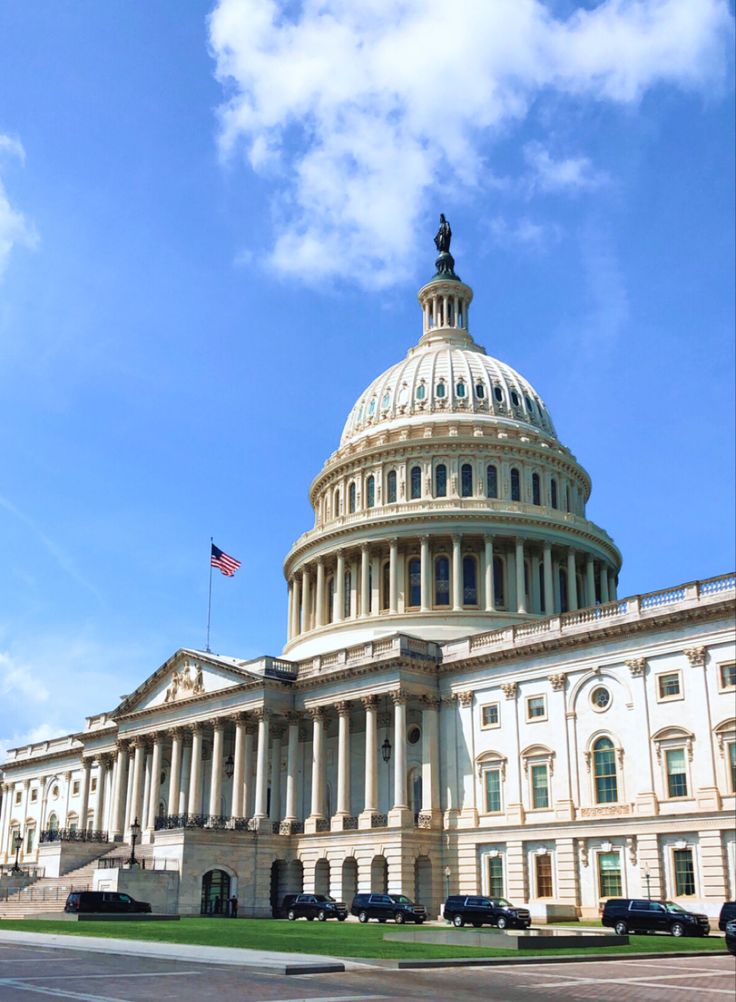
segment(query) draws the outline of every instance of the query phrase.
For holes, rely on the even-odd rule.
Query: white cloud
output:
[[[596,189],[607,183],[609,179],[605,173],[595,170],[589,158],[582,156],[555,160],[539,142],[525,144],[524,157],[530,169],[528,184],[531,191],[556,192],[574,192]]]
[[[254,170],[272,177],[278,194],[273,205],[275,237],[269,260],[280,272],[310,281],[338,276],[381,286],[402,278],[414,247],[417,221],[430,190],[485,187],[484,154],[493,138],[527,116],[533,101],[544,92],[578,95],[593,101],[636,102],[649,87],[662,82],[697,88],[721,78],[732,25],[726,0],[611,0],[561,19],[541,0],[330,0],[309,0],[287,6],[272,0],[219,0],[210,20],[210,41],[218,76],[229,98],[221,109],[221,145],[226,156],[242,145]],[[587,159],[539,163],[538,182],[579,187],[595,176]]]
[[[43,702],[48,699],[49,693],[46,687],[32,670],[29,663],[15,657],[11,653],[0,651],[0,698],[6,703],[9,697],[19,696],[32,702]]]
[[[38,240],[37,235],[33,227],[19,211],[12,207],[0,175],[0,278],[2,278],[12,251],[16,245],[34,247]],[[20,140],[0,133],[0,163],[6,156],[25,164],[25,152]]]
[[[59,737],[58,730],[53,725],[46,723],[42,723],[25,732],[17,732],[7,738],[0,738],[0,764],[6,760],[8,750],[42,742],[54,738]]]
[[[556,243],[562,238],[562,231],[556,224],[537,222],[525,216],[513,222],[499,215],[490,222],[490,231],[496,242],[505,247],[516,246],[539,251],[552,243]]]

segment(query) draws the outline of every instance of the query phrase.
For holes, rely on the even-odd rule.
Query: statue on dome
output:
[[[435,278],[450,279],[460,281],[454,270],[454,259],[450,252],[450,247],[452,236],[451,226],[443,213],[441,213],[439,227],[434,239],[435,245],[438,252],[438,257],[435,262],[436,270]]]

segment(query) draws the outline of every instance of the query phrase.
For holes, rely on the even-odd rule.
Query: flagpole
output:
[[[211,615],[212,585],[212,555],[213,537],[210,537],[210,541],[211,545],[210,550],[209,575],[208,604],[207,628],[205,652],[210,653],[210,637]]]

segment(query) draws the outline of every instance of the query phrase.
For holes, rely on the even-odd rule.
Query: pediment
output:
[[[262,681],[262,675],[244,668],[236,660],[206,653],[183,649],[178,651],[132,693],[126,696],[114,712],[115,717],[180,703],[187,700],[205,697],[212,693],[220,692],[252,682]]]

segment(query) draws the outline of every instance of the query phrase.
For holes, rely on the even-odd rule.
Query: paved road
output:
[[[598,964],[531,964],[481,969],[437,969],[430,971],[394,971],[370,967],[341,974],[294,976],[260,974],[237,968],[33,947],[0,946],[0,1002],[29,1002],[40,997],[89,1002],[148,1002],[152,999],[200,1002],[204,998],[249,1002],[353,1002],[376,1000],[404,1002],[451,998],[455,1002],[481,999],[496,1002],[539,1002],[583,1000],[602,1002],[673,1002],[698,998],[698,1002],[734,998],[736,963],[733,957],[717,956],[652,960],[619,960]]]

